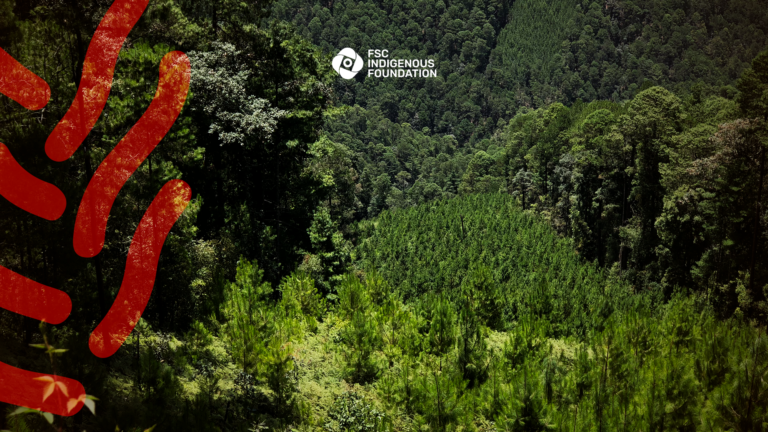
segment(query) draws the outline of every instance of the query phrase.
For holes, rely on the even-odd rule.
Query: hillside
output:
[[[562,238],[546,223],[522,211],[511,196],[505,194],[467,195],[449,200],[434,201],[408,210],[386,211],[373,221],[361,223],[358,244],[360,267],[378,272],[406,299],[413,299],[428,294],[440,294],[454,300],[469,290],[483,302],[487,324],[500,330],[513,328],[523,316],[535,316],[551,321],[553,336],[585,335],[590,331],[602,328],[605,319],[614,311],[633,309],[632,303],[639,300],[640,296],[633,297],[626,283],[609,279],[603,270],[591,263],[586,263],[574,251],[572,241]],[[651,303],[646,302],[642,309],[650,310]]]
[[[708,94],[734,95],[733,84],[754,57],[768,44],[768,14],[761,0],[722,0],[710,2],[627,0],[596,2],[587,0],[447,1],[440,0],[356,1],[318,2],[307,4],[298,0],[278,0],[273,7],[273,17],[296,24],[297,32],[332,56],[344,47],[389,49],[397,58],[435,58],[440,73],[437,80],[373,79],[359,74],[354,80],[338,80],[335,92],[341,104],[377,110],[394,123],[408,123],[418,131],[428,127],[432,134],[453,134],[461,145],[491,137],[499,120],[513,116],[520,107],[538,108],[557,102],[569,105],[577,101],[610,100],[617,102],[633,98],[640,89],[659,84],[681,94],[689,92],[694,84],[700,83]]]
[[[3,371],[36,373],[41,405],[19,399],[3,374],[0,381],[0,430],[282,432],[416,431],[457,432],[673,431],[766,432],[768,421],[768,169],[768,13],[764,0],[270,0],[257,2],[234,0],[0,0],[0,45],[5,53],[48,84],[51,96],[43,109],[30,110],[3,94],[0,99],[0,157],[64,195],[63,215],[54,221],[26,212],[24,187],[6,174],[0,197],[0,262],[4,294],[0,292],[0,360]],[[158,87],[170,73],[163,59],[189,60],[190,73],[180,72],[179,115],[153,151],[117,159],[141,162],[125,180],[99,223],[106,224],[102,251],[91,258],[78,255],[73,237],[85,191],[129,145],[143,127],[162,117]],[[330,60],[342,47],[388,49],[395,58],[434,58],[439,77],[429,79],[341,79]],[[63,116],[90,94],[107,100],[91,131],[67,161],[47,158],[46,141]],[[116,64],[91,83],[94,32],[109,8],[127,3],[140,19],[115,49]],[[72,303],[63,323],[52,325],[10,310],[18,283],[50,286]],[[103,359],[93,347],[94,328],[139,296],[142,310],[125,318],[132,331],[113,355]],[[155,207],[161,189],[184,181],[193,197],[159,249]],[[79,412],[80,399],[52,375],[77,380],[91,397]],[[136,255],[157,263],[157,272],[137,263]],[[141,266],[142,281],[130,276]]]
[[[397,209],[474,193],[507,193],[522,208],[547,220],[558,234],[573,239],[573,246],[582,258],[623,277],[635,290],[650,289],[667,299],[679,286],[710,294],[718,312],[728,316],[737,312],[764,318],[768,297],[760,290],[768,281],[768,273],[758,264],[767,251],[768,243],[761,239],[766,226],[761,214],[767,196],[762,141],[766,109],[758,102],[768,83],[768,52],[761,53],[736,83],[738,95],[732,99],[704,93],[702,86],[683,98],[660,86],[648,87],[627,102],[597,101],[567,105],[556,103],[534,110],[523,109],[501,125],[492,138],[479,141],[472,146],[462,146],[451,136],[441,137],[414,130],[410,124],[395,124],[372,111],[354,108],[328,126],[329,138],[351,149],[360,187],[355,217],[375,216],[384,209]],[[406,289],[414,292],[431,283],[425,269],[418,263],[407,277],[394,274],[395,280],[413,284]],[[418,256],[411,262],[435,265],[448,258],[434,259]],[[498,275],[506,274],[502,263],[486,262]],[[439,279],[434,284],[455,287],[464,275],[457,280]],[[506,243],[497,249],[505,254],[517,246]],[[396,234],[409,237],[410,223]],[[476,248],[495,247],[490,244],[471,244]]]
[[[104,428],[112,424],[157,424],[161,430],[218,430],[223,421],[231,431],[297,425],[307,430],[342,431],[470,430],[489,431],[600,429],[665,430],[702,428],[755,430],[767,416],[766,382],[760,379],[768,370],[768,340],[763,332],[737,319],[718,321],[704,298],[679,296],[653,309],[642,294],[632,294],[619,282],[611,282],[592,264],[580,262],[567,241],[558,238],[545,223],[519,209],[504,195],[476,195],[384,213],[361,230],[371,236],[361,242],[361,264],[379,269],[345,274],[336,286],[334,302],[322,297],[313,278],[297,272],[273,287],[255,262],[239,261],[235,278],[223,285],[225,298],[218,317],[195,323],[183,337],[165,333],[142,320],[135,336],[112,360],[112,366],[127,373],[106,377],[105,409],[89,423],[92,428]],[[427,272],[441,278],[466,274],[457,289],[439,293],[437,284],[408,299],[412,283]],[[479,263],[494,263],[515,273],[497,276]],[[130,383],[137,372],[147,394],[135,394]],[[133,370],[134,353],[142,351],[139,370]],[[464,214],[464,238],[459,221],[445,216]],[[471,246],[483,242],[488,243],[488,255]],[[613,314],[603,306],[621,305]],[[591,307],[578,314],[581,304]]]

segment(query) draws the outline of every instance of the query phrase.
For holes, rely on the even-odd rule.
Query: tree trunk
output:
[[[761,209],[762,205],[762,196],[765,162],[765,146],[764,148],[760,142],[761,148],[761,152],[759,170],[759,177],[757,199],[755,203],[755,208],[753,229],[751,250],[750,269],[750,292],[753,288],[755,279],[755,268],[758,244],[760,233],[759,233]]]

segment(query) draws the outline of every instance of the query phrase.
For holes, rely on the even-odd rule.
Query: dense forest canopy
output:
[[[0,97],[0,140],[25,170],[63,190],[68,203],[62,218],[44,221],[0,199],[0,266],[63,291],[72,299],[72,313],[62,325],[50,326],[0,309],[0,360],[15,367],[76,378],[97,401],[96,411],[55,418],[5,405],[0,430],[210,430],[453,431],[688,430],[764,431],[768,422],[768,189],[768,10],[761,0],[634,0],[318,1],[152,0],[120,51],[106,108],[81,148],[63,163],[45,157],[45,140],[67,110],[78,87],[89,42],[112,0],[0,0],[0,47],[48,83],[53,97],[44,109],[30,112],[5,96]],[[168,134],[120,191],[109,218],[103,252],[88,260],[73,253],[72,232],[80,200],[95,170],[147,109],[157,88],[160,59],[173,49],[185,52],[192,66],[190,89],[184,108]],[[123,277],[128,249],[141,217],[164,183],[179,178],[191,185],[193,199],[165,242],[150,302],[133,332],[116,355],[102,360],[89,353],[87,338],[112,304]],[[411,79],[340,78],[331,68],[331,57],[343,48],[389,49],[393,58],[434,58],[439,77]]]
[[[466,290],[474,291],[483,303],[483,314],[489,327],[500,330],[508,329],[524,316],[538,315],[552,322],[552,334],[560,336],[583,335],[603,326],[603,320],[615,310],[619,312],[634,309],[649,309],[653,303],[642,295],[633,295],[626,283],[611,277],[595,265],[583,262],[575,252],[571,242],[558,236],[550,227],[521,211],[511,196],[498,194],[476,194],[464,197],[422,205],[405,212],[384,213],[373,223],[363,223],[358,249],[362,267],[377,271],[407,299],[435,293],[453,300]],[[631,302],[648,302],[641,307]]]
[[[492,136],[500,120],[507,121],[520,107],[539,108],[557,102],[569,105],[577,101],[610,100],[618,102],[633,98],[643,86],[662,85],[673,91],[688,91],[698,83],[707,94],[734,94],[733,83],[768,42],[768,13],[760,0],[680,1],[608,1],[600,2],[569,0],[465,1],[346,1],[307,3],[297,0],[283,0],[275,3],[273,16],[296,24],[297,32],[331,55],[349,46],[364,53],[368,48],[389,49],[397,58],[435,58],[439,71],[437,80],[373,80],[360,75],[351,81],[339,80],[335,88],[341,103],[377,110],[393,122],[410,124],[416,131],[427,127],[433,134],[453,134],[460,143],[472,143]]]

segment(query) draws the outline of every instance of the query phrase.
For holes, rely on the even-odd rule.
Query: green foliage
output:
[[[561,314],[562,318],[581,321],[579,325],[564,324],[570,329],[600,328],[603,321],[631,291],[642,293],[644,298],[630,300],[668,299],[679,285],[704,293],[721,315],[736,313],[763,320],[767,310],[763,288],[768,280],[758,261],[766,253],[764,218],[759,217],[765,202],[765,120],[749,104],[762,97],[760,56],[743,76],[738,103],[718,96],[691,96],[684,99],[661,87],[651,85],[624,104],[603,100],[566,107],[558,103],[537,110],[522,109],[490,140],[460,151],[451,149],[430,157],[441,141],[383,121],[399,140],[389,149],[376,143],[386,139],[361,121],[377,117],[353,110],[348,114],[353,128],[337,128],[336,136],[364,154],[362,202],[369,201],[369,214],[377,214],[386,202],[391,211],[375,223],[361,222],[354,233],[360,237],[357,258],[362,267],[380,270],[408,299],[429,292],[457,292],[472,264],[490,268],[496,286],[503,293],[480,309],[498,317],[486,324],[499,329],[522,313]],[[413,199],[421,188],[409,180],[415,177],[438,184],[443,199],[479,192],[508,192],[521,210],[541,216],[561,235],[571,238],[579,256],[609,270],[605,275],[577,279],[593,288],[575,291],[591,299],[570,301],[573,294],[561,287],[566,282],[546,273],[579,258],[554,259],[555,267],[549,266],[543,244],[520,247],[520,241],[501,234],[524,222],[500,212],[509,227],[484,215],[473,218],[474,207],[501,206],[477,201],[457,209],[458,204],[428,204],[415,213],[398,213],[394,210],[430,201],[423,196]],[[414,153],[394,152],[410,140]],[[422,219],[434,211],[441,216],[429,223]],[[756,118],[738,119],[748,108]],[[589,307],[588,318],[577,318],[582,308]],[[562,312],[563,304],[575,305],[576,311]],[[352,129],[364,138],[363,145],[352,137]],[[605,288],[619,292],[603,297]],[[535,286],[533,290],[518,289],[524,284]],[[429,234],[415,234],[430,226]],[[556,270],[556,274],[573,274],[567,270]],[[367,184],[375,193],[366,195]]]
[[[463,285],[461,294],[457,302],[458,316],[457,320],[458,330],[457,344],[458,350],[457,362],[464,378],[468,383],[468,387],[475,387],[487,380],[487,371],[488,365],[486,339],[486,328],[483,324],[480,315],[480,311],[494,308],[485,309],[477,298],[485,294],[482,285],[477,284],[478,279],[486,281],[489,279],[475,276],[474,283]]]
[[[416,410],[420,415],[420,420],[434,430],[443,431],[448,430],[460,420],[464,406],[463,394],[466,384],[463,380],[461,371],[450,358],[430,357],[423,360],[423,368],[416,383]]]
[[[234,146],[244,146],[257,140],[269,140],[279,119],[285,116],[287,112],[271,107],[269,101],[247,93],[247,86],[253,75],[246,61],[247,54],[237,50],[233,44],[214,42],[210,51],[190,52],[190,61],[192,65],[191,90],[195,95],[197,104],[192,109],[211,119],[208,133],[214,135],[221,145]]]
[[[541,396],[536,389],[534,377],[528,365],[517,373],[511,384],[512,391],[495,420],[500,431],[515,431],[536,432],[549,430],[546,424],[545,408]]]
[[[513,198],[507,195],[474,195],[427,204],[405,211],[384,212],[373,226],[361,225],[361,240],[358,248],[362,267],[378,270],[407,298],[414,298],[429,293],[442,293],[458,305],[463,288],[474,292],[472,300],[485,324],[500,329],[507,328],[523,316],[531,313],[553,322],[552,335],[585,334],[590,330],[600,328],[605,318],[614,310],[626,310],[633,302],[646,301],[642,296],[633,297],[625,284],[610,279],[596,266],[582,263],[578,255],[574,254],[569,241],[558,237],[552,229],[519,209]],[[473,266],[485,266],[486,270],[473,270]]]
[[[347,375],[351,382],[369,382],[377,376],[379,368],[373,353],[381,348],[382,340],[379,325],[379,315],[374,307],[370,297],[368,285],[360,281],[358,277],[350,273],[345,276],[339,288],[338,295],[339,300],[338,309],[340,313],[348,322],[341,334],[341,338],[350,349],[345,352],[346,362],[348,366]]]
[[[286,315],[290,316],[304,318],[306,327],[311,330],[316,329],[317,321],[326,313],[326,300],[322,298],[315,285],[315,281],[308,275],[304,273],[298,272],[290,275],[283,279],[280,285],[279,289],[281,293],[281,304],[285,311]]]
[[[737,84],[739,92],[737,100],[745,114],[750,118],[761,117],[765,120],[768,116],[768,51],[763,51],[752,61],[752,65],[742,75]]]
[[[263,270],[259,269],[255,262],[251,263],[241,258],[235,281],[228,287],[228,298],[223,308],[226,322],[224,331],[231,346],[232,353],[239,366],[248,372],[253,372],[257,366],[264,334],[268,332],[268,327],[274,324],[268,306],[272,290],[271,285],[263,280]]]
[[[327,207],[321,207],[315,214],[313,221],[308,230],[310,240],[314,254],[307,254],[299,268],[314,276],[326,294],[331,293],[333,285],[338,284],[343,275],[348,268],[350,259],[350,254],[352,246],[338,229],[338,224],[333,220]]]
[[[313,281],[303,274],[295,274],[285,278],[279,290],[282,294],[279,301],[275,301],[271,285],[263,279],[263,271],[254,263],[241,259],[235,280],[229,285],[227,301],[223,305],[224,322],[222,328],[223,337],[230,345],[232,359],[244,374],[266,384],[269,390],[268,396],[275,408],[276,418],[287,418],[294,415],[294,411],[300,408],[295,397],[297,390],[294,344],[305,330],[317,327],[317,319],[324,309]]]
[[[352,163],[358,176],[356,196],[361,203],[353,208],[355,217],[376,216],[384,209],[406,207],[431,200],[455,195],[463,172],[471,158],[472,148],[459,148],[455,138],[449,135],[445,136],[431,135],[428,129],[419,129],[410,124],[393,122],[376,110],[366,110],[357,106],[350,109],[343,115],[325,122],[331,139],[341,144],[350,151]]]
[[[495,83],[512,95],[512,91],[517,90],[514,101],[522,105],[528,106],[532,104],[540,106],[564,99],[557,81],[566,82],[562,74],[563,59],[562,54],[564,41],[568,40],[577,24],[575,20],[579,15],[578,2],[572,0],[548,2],[530,1],[514,1],[510,13],[510,20],[500,33],[496,42],[496,46],[491,55]]]
[[[732,369],[730,380],[717,391],[714,406],[715,413],[714,420],[722,427],[740,431],[753,430],[759,430],[763,428],[768,417],[766,393],[768,392],[765,377],[768,372],[768,338],[763,334],[756,337],[750,335],[744,340],[739,353],[731,360]]]
[[[110,217],[104,250],[91,261],[74,256],[69,248],[77,205],[71,205],[59,221],[42,221],[0,202],[1,265],[32,279],[64,290],[72,299],[72,316],[50,333],[38,333],[31,320],[0,311],[2,360],[23,368],[74,377],[101,398],[99,414],[59,418],[31,409],[12,409],[2,425],[13,430],[143,430],[154,423],[158,430],[240,431],[245,430],[687,430],[757,431],[768,425],[768,346],[764,326],[768,310],[768,271],[760,265],[768,252],[765,164],[768,63],[765,10],[759,0],[696,2],[621,0],[600,3],[581,1],[351,1],[323,3],[161,0],[150,4],[120,53],[106,110],[80,149],[65,163],[51,164],[39,147],[74,98],[89,40],[106,7],[105,1],[0,1],[0,46],[48,83],[53,95],[45,110],[29,112],[7,98],[1,99],[0,139],[27,170],[58,187],[75,204],[101,161],[137,122],[155,95],[160,58],[171,49],[186,51],[194,64],[189,102],[164,140],[121,190]],[[83,351],[94,323],[102,319],[120,283],[131,232],[161,185],[174,178],[189,181],[196,196],[166,240],[150,303],[124,347],[106,363]],[[407,80],[335,79],[327,56],[342,47],[391,49],[390,56],[435,58],[439,78]]]
[[[375,432],[387,430],[387,415],[379,411],[371,404],[358,394],[354,392],[345,392],[337,398],[328,414],[328,420],[325,425],[325,430],[332,431],[367,432]]]
[[[729,88],[768,42],[768,18],[760,0],[733,0],[687,4],[671,1],[619,0],[606,3],[587,0],[535,0],[467,2],[449,0],[312,2],[308,4],[295,0],[279,0],[273,5],[274,18],[292,22],[300,34],[331,55],[348,46],[367,58],[366,49],[389,49],[391,58],[434,58],[439,78],[399,80],[376,79],[361,73],[353,80],[337,79],[335,87],[341,103],[375,111],[397,124],[409,123],[417,132],[427,127],[433,134],[454,136],[461,146],[491,138],[500,120],[507,121],[522,107],[541,108],[556,102],[568,104],[598,100],[624,101],[657,84],[681,94],[691,92],[696,85],[703,95],[730,94]]]
[[[328,192],[314,193],[324,188],[323,179],[307,167],[325,163],[328,154],[310,145],[319,141],[323,116],[331,101],[328,86],[330,65],[325,63],[316,49],[293,33],[284,25],[275,22],[268,30],[252,27],[247,29],[247,37],[212,42],[206,49],[190,52],[190,58],[196,66],[191,85],[195,103],[190,115],[198,127],[196,136],[205,149],[205,158],[192,169],[192,188],[198,191],[207,204],[198,224],[204,232],[213,233],[234,243],[240,252],[263,263],[267,279],[274,283],[294,269],[296,255],[313,246],[306,234],[312,223],[313,217]]]

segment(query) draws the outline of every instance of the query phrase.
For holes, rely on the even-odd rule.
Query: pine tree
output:
[[[263,280],[263,272],[256,264],[242,258],[238,264],[237,274],[234,282],[230,283],[227,293],[227,299],[223,307],[223,314],[225,318],[224,333],[230,345],[234,359],[238,366],[248,373],[252,373],[258,369],[263,349],[264,335],[268,334],[269,328],[272,324],[268,299],[272,293],[271,285]]]

